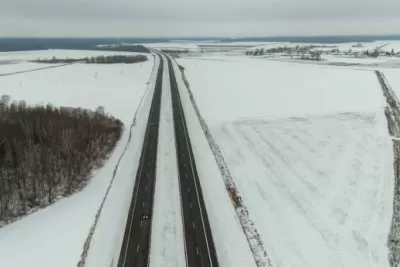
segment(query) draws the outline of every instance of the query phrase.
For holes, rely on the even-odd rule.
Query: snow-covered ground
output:
[[[0,95],[7,94],[14,100],[25,100],[29,104],[45,103],[49,102],[57,106],[68,106],[94,109],[99,106],[105,106],[105,111],[122,120],[125,125],[125,131],[118,145],[103,168],[95,171],[91,180],[85,189],[48,207],[0,229],[0,266],[15,267],[29,266],[36,267],[48,267],[52,266],[67,267],[76,266],[79,260],[90,229],[93,224],[98,210],[112,178],[116,166],[122,154],[127,150],[116,174],[115,183],[110,192],[110,200],[104,204],[104,213],[100,218],[98,226],[92,241],[93,249],[98,249],[95,257],[108,260],[92,266],[110,266],[112,255],[116,254],[122,241],[123,230],[125,226],[127,211],[130,203],[136,171],[135,165],[140,154],[140,147],[143,140],[144,130],[150,102],[149,97],[145,97],[138,113],[137,122],[138,126],[133,128],[131,141],[128,143],[132,121],[136,110],[147,88],[151,88],[152,84],[148,85],[153,67],[153,57],[149,55],[149,61],[137,64],[93,65],[74,64],[69,66],[10,76],[0,77]],[[26,53],[21,53],[26,57],[31,57]],[[114,228],[103,227],[108,224]],[[8,57],[15,58],[13,53]],[[89,252],[88,267],[91,254]],[[116,225],[121,228],[114,229]],[[107,220],[102,219],[107,215]],[[108,250],[109,246],[113,249]]]
[[[194,52],[198,52],[200,49],[196,43],[178,42],[168,42],[166,43],[153,43],[145,44],[146,47],[156,49],[160,49],[158,50],[165,49],[169,49],[186,50]]]
[[[54,57],[59,58],[73,58],[94,57],[98,56],[121,55],[134,55],[139,53],[130,52],[114,51],[78,50],[68,50],[50,49],[48,50],[28,51],[6,52],[0,52],[0,62],[6,60],[23,61],[41,59],[50,59]],[[150,54],[145,54],[150,56]]]
[[[381,69],[384,73],[390,85],[396,94],[399,99],[400,97],[400,69]]]
[[[7,63],[7,64],[0,62],[0,76],[14,73],[18,72],[22,72],[31,70],[40,69],[44,68],[49,67],[59,66],[61,64],[44,64],[27,62],[23,62]]]
[[[234,181],[275,267],[344,266],[389,266],[388,259],[387,238],[391,222],[393,195],[393,153],[383,109],[385,104],[379,84],[373,72],[349,69],[331,68],[261,60],[232,58],[231,62],[210,60],[179,59],[178,63],[182,64],[200,110],[221,150]],[[202,130],[192,131],[191,136]]]
[[[354,42],[346,43],[335,43],[331,44],[327,43],[319,44],[321,43],[301,43],[281,42],[277,42],[253,43],[248,43],[254,46],[254,49],[261,48],[268,49],[277,47],[281,47],[288,46],[286,47],[307,46],[311,46],[309,45],[318,46],[314,49],[325,51],[324,50],[340,49],[338,50],[342,52],[348,52],[351,48],[352,52],[359,52],[368,50],[372,51],[378,47],[381,47],[381,50],[384,51],[391,52],[393,48],[394,52],[400,52],[400,41],[396,41],[390,40],[386,41],[383,40],[379,41],[359,43]],[[242,43],[236,43],[239,45]],[[361,44],[361,46],[358,45]]]
[[[106,51],[92,51],[70,50],[41,50],[37,51],[30,51],[8,52],[0,52],[0,76],[11,73],[33,70],[40,69],[48,67],[52,67],[65,64],[56,64],[34,63],[29,61],[33,60],[42,59],[52,59],[53,57],[60,58],[69,58],[78,59],[86,57],[108,56],[113,55],[136,55],[141,53],[126,52]],[[148,54],[143,54],[148,56],[148,58],[153,57]]]
[[[231,121],[240,118],[274,116],[300,116],[310,114],[321,113],[361,111],[369,111],[375,107],[381,96],[379,89],[379,85],[373,72],[336,68],[323,68],[311,65],[304,65],[236,57],[220,57],[211,60],[179,59],[178,62],[186,68],[189,82],[193,85],[197,102],[201,109],[203,117],[211,124],[227,121]],[[363,101],[356,101],[361,95]]]

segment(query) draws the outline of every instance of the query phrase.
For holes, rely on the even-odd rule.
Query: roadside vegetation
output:
[[[49,104],[45,106],[29,106],[25,101],[11,102],[9,96],[2,96],[0,102],[0,227],[26,214],[55,202],[60,198],[73,194],[85,186],[90,177],[92,169],[102,166],[120,138],[123,130],[123,122],[105,113],[104,108],[100,107],[93,111],[79,108],[61,107],[55,107]]]
[[[88,64],[114,64],[118,63],[131,64],[135,63],[144,62],[148,60],[147,56],[143,55],[113,55],[111,56],[86,57],[84,58],[58,58],[54,57],[50,59],[41,59],[33,60],[32,62],[36,63],[59,64],[69,64],[77,62],[80,62]]]
[[[400,137],[400,103],[386,79],[385,75],[381,71],[376,71],[377,77],[382,89],[387,105],[385,108],[385,113],[388,123],[388,131],[391,136],[396,137],[391,141],[393,142],[394,160],[394,176],[395,183],[393,207],[393,211],[392,222],[387,243],[389,250],[389,261],[391,266],[399,266],[400,260],[400,220],[400,140],[396,139]]]

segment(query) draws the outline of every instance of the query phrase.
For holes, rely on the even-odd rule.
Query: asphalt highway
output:
[[[162,80],[164,64],[168,63],[172,102],[176,147],[176,153],[178,165],[183,224],[186,263],[187,267],[219,267],[214,243],[202,192],[187,126],[171,58],[166,56],[168,62],[164,62],[163,56],[157,54],[160,58],[160,64],[157,75],[154,94],[147,124],[146,132],[130,207],[118,264],[118,267],[148,267],[154,194],[155,192],[157,158],[158,138],[161,106]]]
[[[155,188],[156,168],[158,140],[160,113],[162,85],[162,78],[164,62],[160,55],[160,64],[157,75],[154,94],[147,124],[147,127],[139,165],[135,182],[134,190],[126,227],[121,251],[119,260],[118,267],[147,267],[148,263],[150,243],[153,202]]]
[[[182,105],[172,61],[168,56],[168,62],[170,77],[174,123],[176,146],[178,165],[181,197],[185,242],[187,266],[192,267],[215,267],[219,266],[214,243],[212,236],[211,230],[200,184],[187,126],[184,111]]]

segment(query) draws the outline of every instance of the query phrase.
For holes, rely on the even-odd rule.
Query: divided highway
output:
[[[172,105],[176,146],[176,153],[178,165],[182,212],[185,250],[186,266],[191,267],[219,267],[218,261],[206,210],[188,131],[171,58],[167,57],[168,62],[172,101]],[[147,127],[137,174],[122,246],[118,263],[118,267],[148,267],[149,258],[153,203],[156,179],[157,155],[161,103],[162,83],[164,64],[164,58],[159,53],[160,63],[157,75],[153,99],[148,120]]]
[[[168,56],[168,62],[170,77],[172,100],[176,147],[180,185],[183,220],[187,266],[192,267],[218,267],[218,262],[215,247],[207,214],[194,158],[193,153],[180,96],[173,66],[172,60]]]
[[[164,63],[160,55],[160,64],[157,75],[153,99],[147,124],[146,132],[136,178],[132,200],[130,208],[122,246],[119,260],[118,267],[147,267],[150,243],[153,202],[155,187],[157,152],[161,101],[162,83],[162,78]]]

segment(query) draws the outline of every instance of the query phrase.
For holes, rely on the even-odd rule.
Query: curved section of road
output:
[[[161,100],[163,67],[164,62],[160,56],[160,65],[157,75],[155,89],[151,107],[139,165],[135,182],[133,196],[130,208],[118,265],[118,267],[148,267],[152,215],[154,191],[155,191],[155,185],[157,158],[158,138]]]
[[[174,71],[172,60],[168,56],[168,61],[170,77],[172,101],[175,135],[177,157],[178,163],[179,177],[181,193],[182,213],[184,217],[184,229],[187,267],[215,267],[219,266],[214,243],[208,218],[194,158],[184,113]]]

